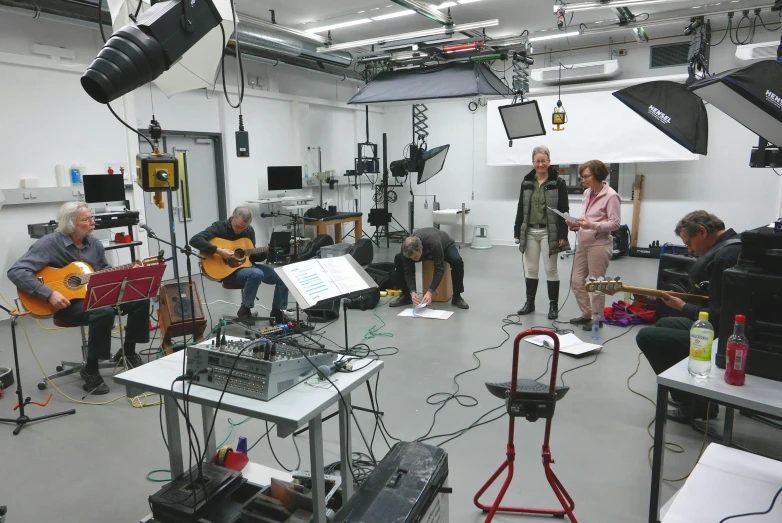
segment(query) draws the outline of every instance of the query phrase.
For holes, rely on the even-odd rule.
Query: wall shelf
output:
[[[83,200],[84,196],[84,188],[79,186],[71,187],[45,187],[14,189],[2,189],[2,194],[6,200],[0,206],[58,203],[75,200]]]

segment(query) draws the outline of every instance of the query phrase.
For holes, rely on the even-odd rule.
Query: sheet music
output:
[[[558,209],[550,207],[547,208],[564,219],[569,222],[574,222],[578,219],[573,217],[567,213],[563,213],[558,210]]]
[[[307,303],[308,307],[314,306],[320,301],[339,296],[342,294],[337,286],[327,274],[320,262],[325,260],[312,259],[281,268],[293,282],[299,292]]]
[[[325,271],[340,291],[340,294],[348,294],[369,288],[367,284],[349,263],[345,256],[339,256],[341,257],[325,258],[319,260],[321,266]]]
[[[447,320],[455,313],[453,311],[437,310],[429,309],[422,307],[417,307],[415,308],[408,308],[397,315],[400,317],[406,317],[430,319]]]

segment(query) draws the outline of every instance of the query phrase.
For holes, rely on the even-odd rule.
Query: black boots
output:
[[[521,309],[517,311],[517,314],[522,315],[526,315],[531,313],[535,311],[535,298],[537,291],[539,280],[535,279],[525,278],[526,286],[526,296],[527,300],[525,304]]]
[[[547,316],[549,320],[554,320],[558,318],[558,300],[560,285],[560,281],[547,281],[548,294],[550,303],[549,311]]]

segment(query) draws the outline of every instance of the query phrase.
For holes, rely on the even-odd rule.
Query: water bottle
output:
[[[600,322],[599,313],[594,311],[592,321],[592,341],[599,341],[599,332],[600,325],[599,327]]]
[[[748,340],[745,335],[745,316],[740,314],[735,316],[734,330],[733,335],[728,338],[726,353],[726,365],[724,377],[726,383],[733,385],[743,385],[745,381],[745,376],[748,352]]]
[[[699,314],[699,319],[692,326],[690,332],[690,353],[688,365],[688,369],[691,375],[697,379],[705,379],[710,374],[711,368],[711,358],[712,344],[714,336],[714,328],[708,320],[709,317],[708,312],[702,311]]]
[[[81,185],[83,182],[82,178],[83,172],[82,166],[78,164],[73,164],[70,169],[69,174],[70,172],[70,177],[71,185]]]

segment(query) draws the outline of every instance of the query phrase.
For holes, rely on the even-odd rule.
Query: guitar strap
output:
[[[689,271],[689,279],[696,287],[700,288],[704,283],[708,284],[706,277],[707,270],[717,253],[726,247],[733,245],[740,244],[742,240],[739,238],[734,238],[718,243],[703,256],[699,258]]]

